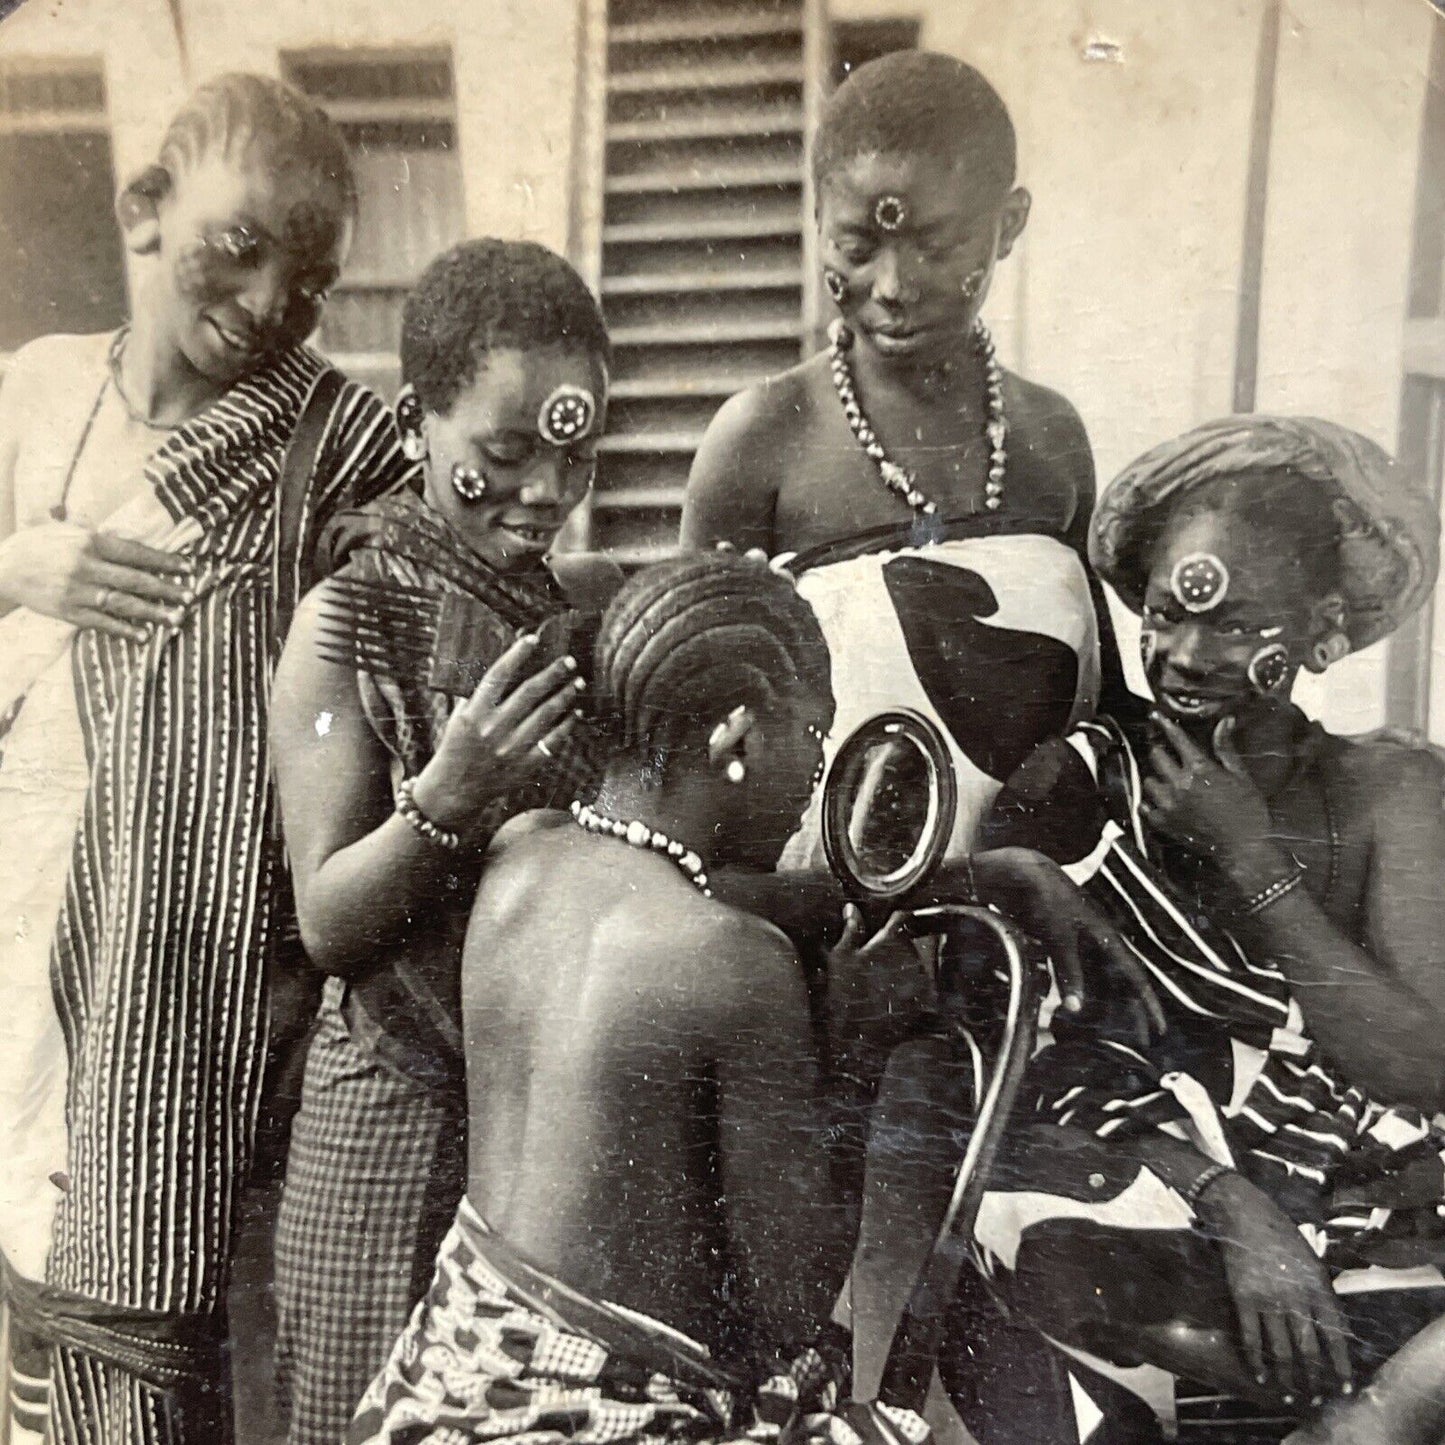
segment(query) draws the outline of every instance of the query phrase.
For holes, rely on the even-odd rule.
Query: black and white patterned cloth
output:
[[[536,1445],[567,1439],[575,1445],[608,1445],[612,1442],[752,1441],[762,1445],[923,1445],[930,1433],[916,1413],[884,1405],[848,1406],[846,1342],[805,1349],[751,1385],[717,1364],[704,1347],[654,1318],[582,1295],[531,1265],[502,1241],[464,1199],[439,1256],[433,1285],[362,1401],[347,1437],[348,1445],[472,1445],[502,1439]]]

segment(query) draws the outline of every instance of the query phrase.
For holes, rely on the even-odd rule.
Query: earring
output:
[[[733,759],[728,764],[725,770],[727,781],[734,784],[740,784],[745,780],[746,774],[745,764],[739,759]]]
[[[486,480],[477,469],[458,462],[453,465],[450,475],[451,484],[458,496],[468,503],[476,503],[485,496],[487,489]]]
[[[1350,653],[1352,649],[1348,636],[1344,632],[1336,631],[1314,645],[1311,652],[1311,661],[1315,670],[1322,673],[1330,666],[1340,661]]]
[[[1289,649],[1282,643],[1272,643],[1256,652],[1249,663],[1247,675],[1252,686],[1259,695],[1270,695],[1278,691],[1288,678],[1290,667]]]
[[[965,277],[961,287],[962,293],[966,300],[972,300],[977,297],[982,286],[985,275],[984,269],[977,269]]]
[[[428,456],[428,446],[423,427],[424,409],[415,391],[406,386],[398,396],[395,409],[403,454],[409,461],[420,462]]]
[[[846,278],[839,272],[830,267],[824,267],[823,276],[825,287],[832,301],[838,306],[842,306],[849,296],[849,287]]]

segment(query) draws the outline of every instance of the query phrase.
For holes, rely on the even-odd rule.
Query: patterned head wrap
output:
[[[1150,548],[1170,512],[1184,499],[1219,477],[1286,470],[1330,490],[1338,524],[1341,588],[1346,604],[1345,629],[1356,651],[1389,634],[1425,601],[1438,572],[1440,520],[1432,499],[1375,442],[1337,425],[1312,418],[1242,415],[1210,421],[1144,454],[1121,473],[1104,493],[1093,519],[1089,547],[1091,564],[1134,612],[1142,611]]]

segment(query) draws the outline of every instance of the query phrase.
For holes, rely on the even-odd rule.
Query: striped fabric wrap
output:
[[[485,607],[518,636],[566,609],[566,599],[548,571],[524,578],[512,578],[490,568],[449,524],[414,492],[407,489],[339,515],[321,540],[322,559],[332,573],[428,592],[433,595],[459,594]],[[418,774],[435,753],[446,724],[460,702],[428,687],[423,678],[359,671],[358,680],[367,718],[406,776]],[[564,806],[594,782],[595,765],[578,745],[570,743],[544,784],[528,788],[528,799],[502,798],[497,802],[498,824],[525,806]]]
[[[90,778],[51,958],[55,997],[70,1060],[68,1092],[69,1166],[58,1211],[47,1282],[79,1295],[136,1310],[202,1314],[217,1309],[225,1287],[237,1193],[246,1172],[265,1051],[265,967],[279,863],[265,751],[272,658],[278,475],[302,405],[324,361],[304,347],[285,354],[248,377],[163,442],[145,465],[146,478],[171,518],[195,522],[196,598],[177,629],[158,629],[141,644],[88,630],[75,637],[73,672]],[[389,409],[367,389],[347,383],[322,446],[302,522],[303,554],[341,497],[366,498],[399,483],[409,472]]]
[[[535,1267],[492,1231],[465,1199],[439,1255],[432,1287],[361,1402],[347,1437],[348,1445],[402,1445],[424,1440],[436,1445],[472,1445],[495,1440],[602,1445],[606,1442],[749,1441],[764,1445],[924,1445],[930,1432],[918,1414],[891,1406],[847,1404],[847,1342],[842,1333],[757,1372],[753,1382],[716,1362],[705,1347],[654,1318],[581,1294]]]
[[[1054,1044],[1036,1059],[1037,1106],[1042,1117],[1111,1140],[1160,1129],[1187,1139],[1216,1160],[1241,1169],[1295,1220],[1327,1263],[1339,1268],[1376,1263],[1397,1266],[1445,1262],[1445,1133],[1440,1120],[1374,1100],[1334,1071],[1305,1031],[1305,1019],[1279,967],[1250,958],[1229,933],[1181,899],[1152,856],[1139,813],[1141,769],[1133,741],[1110,719],[1082,725],[1069,739],[1099,807],[1093,847],[1067,870],[1114,922],[1151,977],[1170,1019],[1165,1037],[1145,1047],[1121,1020],[1053,1021]],[[1373,1203],[1355,1208],[1341,1201],[1365,1194]],[[1077,794],[1081,780],[1077,769],[1067,791]]]
[[[482,605],[517,635],[537,628],[568,605],[548,571],[525,579],[503,576],[484,563],[462,537],[413,491],[404,490],[339,515],[322,538],[320,560],[334,575],[423,591],[436,597],[454,592]],[[470,907],[470,893],[463,891],[432,939],[421,938],[350,983],[348,993],[366,1017],[352,1022],[359,1042],[382,1053],[414,1079],[442,1086],[459,1086],[463,1067],[458,962]],[[427,686],[426,676],[388,675],[379,671],[357,670],[358,691],[367,720],[393,760],[393,783],[419,774],[438,750],[446,724],[463,701]],[[590,799],[601,771],[593,749],[574,733],[547,769],[491,801],[479,832],[484,838],[512,817],[531,808],[564,808],[575,798]]]

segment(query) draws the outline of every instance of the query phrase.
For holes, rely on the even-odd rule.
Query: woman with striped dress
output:
[[[278,591],[279,479],[301,412],[326,363],[305,345],[348,250],[356,192],[342,137],[321,111],[278,81],[234,74],[204,85],[171,122],[156,161],[121,192],[117,210],[133,261],[133,317],[116,336],[43,338],[17,354],[0,393],[0,676],[4,679],[0,782],[0,968],[6,979],[6,1039],[0,1054],[0,1237],[16,1339],[38,1341],[15,1375],[29,1433],[68,1442],[221,1442],[231,1434],[224,1305],[240,1188],[250,1158],[266,1044],[266,956],[275,929],[280,857],[272,822],[266,739]],[[364,500],[402,481],[408,471],[390,410],[362,386],[339,386],[300,509],[300,556],[342,497]]]
[[[1436,576],[1439,523],[1430,500],[1369,440],[1320,420],[1255,416],[1212,422],[1143,456],[1102,497],[1090,543],[1095,567],[1143,619],[1143,661],[1156,708],[1146,728],[1102,719],[1035,753],[1002,794],[994,822],[1013,839],[1046,845],[1114,918],[1150,972],[1171,1024],[1161,1040],[1144,1040],[1123,1008],[1054,1023],[1054,1044],[1035,1061],[1041,1131],[1056,1133],[1061,1164],[1056,1190],[1006,1170],[980,1215],[977,1237],[985,1261],[1014,1307],[1062,1347],[1075,1380],[1113,1377],[1169,1406],[1171,1374],[1298,1416],[1302,1441],[1437,1441],[1445,1424],[1445,1399],[1433,1336],[1400,1347],[1445,1310],[1445,1060],[1439,1045],[1445,1022],[1442,767],[1431,753],[1384,739],[1352,741],[1330,735],[1289,700],[1301,669],[1317,673],[1388,633],[1427,598]]]

